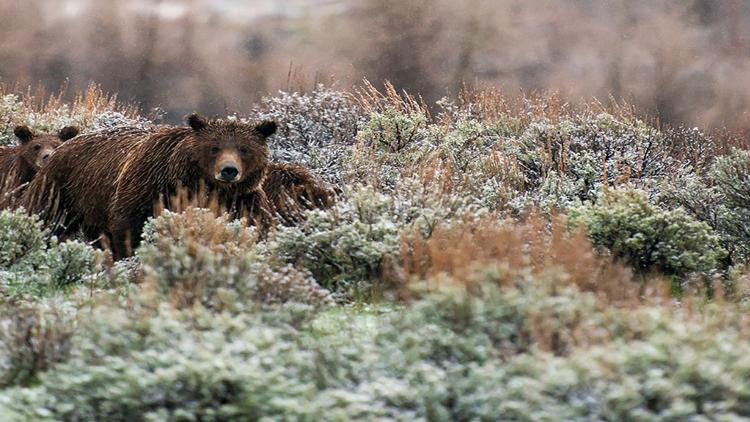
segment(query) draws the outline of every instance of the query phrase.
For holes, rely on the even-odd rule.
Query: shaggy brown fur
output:
[[[116,259],[129,256],[138,244],[143,225],[148,217],[153,216],[157,203],[170,208],[169,199],[181,190],[192,196],[198,194],[213,195],[220,206],[236,214],[247,213],[256,224],[268,225],[270,220],[265,196],[259,186],[265,176],[269,153],[265,139],[276,131],[275,122],[265,122],[255,125],[223,120],[208,121],[197,115],[192,115],[187,118],[190,127],[162,127],[154,130],[127,128],[118,128],[83,136],[62,147],[33,182],[24,196],[23,202],[31,212],[38,213],[48,223],[56,224],[59,234],[67,234],[82,229],[86,237],[94,240],[103,234],[108,236]]]
[[[297,223],[301,218],[304,211],[316,208],[323,209],[331,207],[334,201],[333,193],[326,184],[311,173],[306,167],[296,164],[269,163],[268,174],[263,184],[263,189],[269,201],[271,208],[275,215],[283,224],[290,225]]]
[[[33,180],[21,200],[21,204],[29,211],[39,215],[54,232],[57,236],[66,237],[80,230],[90,240],[94,240],[103,234],[108,234],[108,209],[116,190],[117,175],[121,172],[129,153],[151,133],[146,130],[134,128],[115,128],[79,136],[61,146]]]
[[[19,145],[0,148],[0,203],[6,206],[11,204],[20,197],[26,187],[42,166],[62,143],[74,137],[79,133],[79,128],[72,126],[67,126],[54,135],[43,135],[35,134],[26,126],[15,126],[14,132],[19,141]]]

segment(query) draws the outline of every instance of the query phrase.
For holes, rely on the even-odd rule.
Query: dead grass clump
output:
[[[562,218],[556,218],[550,224],[540,217],[531,216],[521,223],[499,222],[493,218],[485,218],[478,222],[466,222],[449,229],[437,228],[427,240],[415,233],[403,233],[401,237],[400,255],[403,281],[441,278],[462,283],[469,288],[474,288],[476,283],[486,281],[487,267],[497,268],[492,280],[502,287],[514,286],[523,274],[540,277],[555,271],[560,272],[559,282],[574,286],[583,291],[592,292],[609,303],[626,305],[638,302],[644,291],[643,283],[648,284],[648,288],[658,290],[659,280],[637,279],[629,269],[615,262],[610,257],[598,255],[583,230],[568,232]],[[657,290],[655,297],[662,297]]]
[[[399,92],[389,81],[384,81],[384,91],[382,92],[378,89],[369,81],[365,79],[360,87],[355,88],[353,96],[355,103],[366,113],[382,113],[389,109],[394,109],[405,115],[423,115],[429,120],[430,116],[429,109],[427,105],[420,97],[412,95],[405,91]]]

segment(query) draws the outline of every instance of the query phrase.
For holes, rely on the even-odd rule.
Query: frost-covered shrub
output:
[[[369,282],[379,275],[381,262],[385,254],[394,253],[398,248],[398,234],[400,229],[393,211],[393,200],[369,188],[362,187],[351,193],[348,201],[341,201],[329,210],[313,210],[307,212],[305,221],[295,227],[280,227],[271,242],[270,252],[277,260],[298,265],[310,271],[323,287],[340,292],[346,291],[350,294],[367,291],[370,286]]]
[[[730,154],[717,158],[705,176],[693,174],[671,180],[667,184],[659,200],[669,206],[681,206],[698,219],[707,223],[721,236],[722,245],[728,252],[732,263],[746,263],[750,258],[750,225],[746,223],[750,218],[750,168],[750,151],[737,150]]]
[[[530,352],[533,346],[559,354],[568,354],[580,342],[585,344],[601,342],[603,338],[595,339],[598,333],[590,333],[589,338],[580,335],[586,327],[601,323],[601,312],[593,295],[580,293],[574,286],[559,287],[566,276],[562,271],[552,272],[541,277],[521,276],[516,279],[520,288],[504,290],[493,283],[491,266],[488,266],[485,280],[469,294],[462,288],[450,287],[450,281],[436,292],[429,293],[385,327],[379,341],[386,341],[400,353],[416,357],[423,362],[430,362],[441,365],[447,362],[482,362]],[[416,361],[403,364],[420,364]]]
[[[7,210],[0,211],[0,296],[10,296],[28,294],[41,295],[78,285],[90,280],[91,284],[100,284],[107,281],[107,275],[101,272],[102,253],[79,241],[68,241],[60,243],[45,230],[37,216],[28,216],[23,209],[13,211]]]
[[[525,188],[524,175],[518,164],[518,155],[507,146],[508,136],[506,130],[501,125],[481,123],[473,120],[461,119],[447,126],[435,124],[428,126],[427,146],[421,148],[432,153],[424,154],[419,167],[434,171],[436,178],[443,179],[443,183],[450,181],[455,194],[461,195],[493,211],[504,211],[508,206]]]
[[[143,279],[154,286],[158,294],[169,297],[179,306],[191,306],[197,303],[216,309],[240,310],[257,302],[268,303],[294,301],[317,304],[327,301],[328,294],[312,279],[299,272],[286,268],[269,268],[267,262],[259,257],[255,247],[255,235],[252,229],[248,228],[238,221],[231,222],[226,215],[218,217],[208,210],[194,209],[181,214],[165,211],[160,217],[150,220],[144,232],[144,244],[135,252],[143,267]]]
[[[450,162],[459,174],[472,174],[476,172],[475,168],[494,151],[504,138],[506,134],[502,127],[491,124],[484,124],[474,120],[468,120],[462,119],[445,128],[433,125],[429,128],[430,132],[429,139],[438,155],[441,159]]]
[[[106,111],[102,113],[94,116],[90,129],[94,131],[109,129],[125,126],[129,127],[148,128],[153,126],[153,123],[147,119],[140,116],[135,117],[131,117],[124,113],[117,111]]]
[[[401,178],[393,194],[393,206],[391,212],[395,220],[403,227],[416,227],[423,236],[428,237],[438,227],[449,227],[456,221],[475,221],[487,215],[488,211],[485,200],[487,198],[478,197],[464,191],[449,180],[440,180],[440,175],[433,174],[423,175],[425,174]]]
[[[418,151],[424,144],[426,135],[427,117],[421,113],[406,114],[393,107],[389,107],[380,112],[375,112],[371,114],[358,133],[358,138],[367,146],[376,150],[394,154],[401,153],[405,158],[411,152]]]
[[[423,159],[429,155],[432,149],[427,140],[427,117],[423,113],[417,112],[407,114],[393,107],[388,107],[383,110],[371,113],[367,121],[362,124],[357,136],[358,143],[357,148],[353,153],[349,174],[345,180],[354,182],[366,180],[376,185],[382,190],[391,192],[402,175],[407,175],[417,170]]]
[[[264,303],[270,304],[292,302],[319,304],[327,303],[330,299],[330,293],[326,290],[321,288],[309,272],[300,270],[290,265],[284,265],[277,268],[268,266],[262,269],[257,276],[257,288],[256,299]]]
[[[495,361],[467,368],[459,366],[445,370],[443,382],[453,387],[446,391],[451,406],[443,409],[453,420],[572,420],[589,421],[612,420],[742,420],[750,416],[750,409],[747,405],[749,383],[743,375],[750,367],[744,356],[748,346],[734,334],[703,332],[696,328],[674,329],[644,341],[617,343],[580,352],[569,358],[562,359],[545,356],[522,356],[503,363]]]
[[[34,382],[39,373],[44,372],[55,364],[63,361],[67,358],[71,345],[71,341],[75,328],[75,309],[70,303],[51,298],[37,303],[5,301],[0,309],[0,389],[12,385],[27,385]]]
[[[82,279],[82,274],[92,274],[99,269],[99,265],[100,256],[92,251],[91,247],[79,241],[67,241],[54,245],[53,249],[47,251],[48,256],[47,263],[51,280],[55,283],[55,287],[65,287],[79,283]]]
[[[451,182],[430,176],[403,177],[390,195],[384,195],[371,186],[360,186],[345,192],[342,199],[332,209],[307,211],[303,222],[293,227],[279,227],[269,242],[269,252],[275,259],[307,268],[323,286],[347,296],[370,292],[373,282],[380,277],[384,258],[397,252],[399,247],[399,235],[402,231],[415,232],[424,237],[429,237],[437,227],[448,227],[457,222],[479,220],[488,214],[487,208],[483,206],[482,200],[454,189]]]
[[[456,285],[432,291],[408,307],[375,316],[353,312],[340,319],[341,325],[322,331],[309,321],[292,325],[279,309],[260,313],[220,314],[201,309],[176,311],[166,304],[137,312],[102,307],[78,327],[67,359],[42,374],[36,387],[6,389],[0,395],[0,410],[10,420],[272,420],[617,420],[674,418],[687,421],[705,414],[716,420],[748,417],[748,347],[738,325],[716,326],[734,313],[694,318],[689,313],[646,307],[617,309],[597,304],[596,296],[560,287],[554,275],[546,280],[527,279],[510,288],[499,288],[489,278],[481,290],[469,291]]]
[[[709,170],[717,154],[717,141],[710,136],[697,128],[693,127],[678,126],[667,128],[664,132],[665,140],[670,157],[676,161],[681,168],[688,169],[694,174],[703,175]]]
[[[716,212],[721,222],[716,228],[727,237],[727,246],[732,252],[732,259],[741,262],[748,262],[750,258],[750,220],[750,151],[738,150],[727,156],[718,158],[711,170],[709,177],[719,195],[712,204],[718,207]]]
[[[650,203],[645,192],[632,189],[620,189],[605,192],[594,204],[587,204],[571,210],[571,224],[584,224],[594,245],[607,247],[615,256],[623,259],[641,273],[655,268],[669,275],[683,276],[698,272],[709,272],[717,268],[726,253],[719,245],[719,238],[706,223],[697,221],[691,217],[682,209],[664,210]]]
[[[641,121],[633,119],[618,118],[609,114],[600,114],[595,116],[583,115],[553,123],[544,120],[531,123],[520,137],[506,146],[508,152],[517,156],[520,168],[525,176],[525,189],[540,190],[538,196],[529,198],[534,205],[545,205],[564,209],[580,201],[594,199],[603,186],[612,186],[628,182],[642,189],[654,189],[662,178],[679,170],[680,166],[670,155],[668,145],[662,133]],[[556,177],[552,183],[548,180],[550,176]]]
[[[15,211],[3,210],[0,213],[0,270],[9,270],[19,266],[32,265],[42,259],[42,254],[46,246],[47,232],[42,228],[42,223],[36,215],[29,216],[22,210]]]
[[[216,315],[200,310],[189,313],[172,311],[163,306],[152,315],[137,315],[116,309],[99,311],[96,318],[81,327],[69,359],[42,377],[40,386],[32,389],[10,391],[0,404],[30,419],[127,421],[132,420],[197,420],[212,421],[268,418],[277,419],[322,420],[320,403],[315,403],[316,386],[312,355],[299,347],[295,339],[295,329],[281,325],[269,325],[255,315],[241,314],[234,316]]]
[[[366,118],[349,94],[320,85],[309,94],[281,92],[276,96],[263,98],[260,105],[253,110],[250,117],[254,119],[274,119],[279,125],[279,131],[268,141],[275,160],[304,164],[310,167],[329,182],[337,184],[341,181],[349,159],[359,124]]]
[[[731,154],[717,159],[711,171],[710,176],[722,193],[727,207],[750,213],[750,151],[746,150],[736,150]]]
[[[0,133],[0,146],[9,145],[15,145],[17,141],[13,131],[15,125],[20,124],[23,105],[19,98],[15,95],[7,94],[0,97],[0,117],[4,122],[8,122]]]

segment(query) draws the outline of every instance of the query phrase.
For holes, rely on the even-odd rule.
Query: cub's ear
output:
[[[206,119],[198,114],[194,113],[187,116],[186,120],[189,126],[195,131],[200,131],[207,127],[208,124]]]
[[[63,128],[58,132],[58,138],[63,142],[73,138],[78,135],[80,131],[78,127],[74,126],[67,126]]]
[[[256,125],[256,129],[262,136],[267,137],[271,136],[275,133],[277,129],[277,125],[275,121],[270,120],[266,120],[261,122]]]
[[[27,126],[23,125],[19,125],[14,128],[14,133],[16,137],[20,140],[22,144],[29,142],[33,139],[33,133]]]

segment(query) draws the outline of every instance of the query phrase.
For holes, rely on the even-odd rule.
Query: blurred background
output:
[[[667,123],[747,131],[750,127],[750,0],[267,0],[0,0],[0,81],[8,86],[40,85],[54,92],[67,83],[69,92],[80,90],[93,80],[125,100],[134,100],[147,112],[159,107],[170,122],[193,110],[215,115],[247,110],[258,98],[281,90],[306,90],[321,82],[347,88],[366,78],[377,86],[389,79],[396,87],[422,96],[429,104],[444,96],[455,96],[462,87],[500,87],[507,95],[536,91],[555,92],[568,101],[621,99]]]

